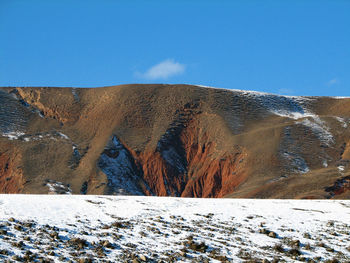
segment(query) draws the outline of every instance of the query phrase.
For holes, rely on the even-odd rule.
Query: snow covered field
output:
[[[59,262],[226,262],[350,262],[350,201],[310,200],[257,200],[235,199],[192,199],[149,197],[111,196],[41,195],[0,195],[0,261]]]

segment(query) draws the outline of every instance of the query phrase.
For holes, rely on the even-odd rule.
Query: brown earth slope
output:
[[[317,198],[350,198],[350,99],[323,97],[290,97],[233,90],[214,89],[188,85],[123,85],[92,89],[66,88],[0,88],[0,193],[28,193],[123,194],[195,197]]]

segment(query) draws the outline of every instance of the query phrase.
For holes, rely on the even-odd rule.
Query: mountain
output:
[[[281,198],[350,198],[350,99],[329,97],[293,97],[238,90],[228,90],[189,85],[123,85],[103,88],[52,88],[8,87],[0,88],[0,193],[26,193],[45,194],[49,193],[143,195],[198,197]]]

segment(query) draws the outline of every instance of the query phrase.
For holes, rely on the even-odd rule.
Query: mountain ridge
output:
[[[349,198],[349,182],[350,136],[348,126],[350,122],[350,98],[287,96],[256,92],[184,85],[154,84],[137,84],[95,88],[50,88],[46,87],[30,88],[0,88],[1,107],[0,112],[0,155],[0,192],[47,193],[50,189],[48,185],[57,185],[57,192],[97,194],[133,194],[193,197],[323,198]]]

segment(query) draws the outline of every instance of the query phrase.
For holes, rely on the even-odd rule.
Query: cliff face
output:
[[[350,154],[350,99],[343,99],[324,97],[289,97],[234,90],[225,90],[186,85],[125,85],[92,89],[64,88],[0,88],[0,193],[49,193],[147,195],[193,197],[322,198],[350,198],[350,190],[348,185]]]

